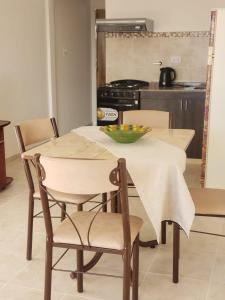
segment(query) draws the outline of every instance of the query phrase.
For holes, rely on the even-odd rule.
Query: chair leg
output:
[[[107,193],[103,193],[102,196],[102,205],[103,203],[102,210],[103,212],[107,212]]]
[[[83,270],[83,251],[81,250],[77,250],[77,270],[78,272],[82,272]],[[83,291],[83,274],[81,273],[77,273],[77,289],[78,293],[82,293]]]
[[[116,198],[118,197],[116,197],[114,192],[110,192],[111,202],[111,212],[116,213],[117,213],[117,199]]]
[[[31,260],[32,258],[32,248],[33,230],[33,222],[34,206],[34,202],[33,193],[30,192],[29,196],[29,200],[28,217],[28,221],[27,238],[27,254],[26,256],[27,260]]]
[[[130,300],[130,282],[131,276],[130,259],[130,254],[129,250],[125,250],[124,256],[123,259],[123,300]]]
[[[61,223],[64,219],[65,221],[66,215],[66,204],[64,203],[62,203],[61,214]]]
[[[77,270],[78,272],[82,272],[83,270],[83,252],[82,250],[78,250],[76,251],[77,257]],[[77,273],[77,291],[80,293],[84,292],[83,291],[83,274],[79,273]],[[83,209],[83,205],[81,204],[79,204],[77,208],[77,211],[82,211]]]
[[[46,245],[46,256],[45,273],[45,281],[44,296],[44,300],[51,300],[51,293],[52,275],[52,246],[47,240]]]
[[[178,283],[179,281],[179,259],[180,253],[179,255],[180,249],[180,229],[178,224],[176,223],[174,223],[173,226],[173,281],[174,283]]]
[[[139,277],[139,237],[138,235],[134,243],[133,250],[133,265],[132,282],[132,300],[138,300],[138,295]]]
[[[167,236],[166,228],[167,222],[166,221],[162,221],[161,224],[161,242],[162,244],[166,244],[166,240]]]
[[[120,197],[119,194],[116,198],[117,204],[117,212],[120,213],[122,212],[121,203]]]

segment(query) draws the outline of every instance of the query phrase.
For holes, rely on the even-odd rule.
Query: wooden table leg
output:
[[[173,281],[174,283],[178,283],[179,281],[179,265],[180,247],[180,228],[178,224],[174,222],[173,227]]]

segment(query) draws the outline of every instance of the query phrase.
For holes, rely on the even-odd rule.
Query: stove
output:
[[[106,125],[114,124],[118,124],[122,122],[122,112],[129,110],[136,110],[140,109],[140,93],[139,89],[144,87],[148,87],[149,83],[144,81],[134,80],[123,80],[113,81],[108,84],[98,88],[97,97],[97,106],[98,112],[97,117],[97,123],[99,126]]]

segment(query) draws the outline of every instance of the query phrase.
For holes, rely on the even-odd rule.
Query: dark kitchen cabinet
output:
[[[205,92],[166,92],[153,91],[149,92],[143,92],[141,95],[141,109],[168,111],[172,114],[172,128],[177,129],[195,129],[195,135],[190,145],[187,150],[187,156],[190,158],[201,158],[202,154],[202,144],[203,132],[204,120]]]
[[[152,92],[150,93],[149,94],[149,98],[145,98],[141,99],[141,106],[140,104],[141,109],[146,110],[154,110],[167,111],[171,113],[172,115],[172,128],[177,128],[175,129],[183,128],[183,115],[181,105],[182,107],[182,100],[180,96],[176,93],[171,92],[169,93]]]
[[[202,156],[202,148],[203,136],[204,120],[205,98],[205,93],[191,93],[187,95],[184,95],[183,100],[183,108],[184,112],[183,123],[183,128],[186,129],[194,129],[195,131],[195,135],[190,145],[187,150],[187,156],[191,158],[201,158]]]

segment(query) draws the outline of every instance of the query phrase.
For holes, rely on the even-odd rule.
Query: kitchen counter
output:
[[[206,89],[205,84],[199,83],[178,83],[171,87],[159,87],[158,83],[150,83],[149,87],[140,89],[141,94],[145,94],[149,92],[188,92],[201,93],[205,93],[206,91]]]

